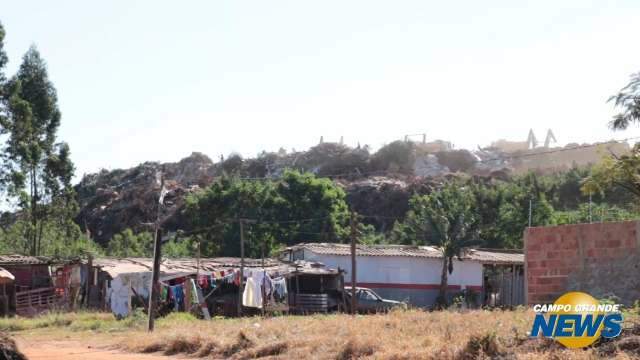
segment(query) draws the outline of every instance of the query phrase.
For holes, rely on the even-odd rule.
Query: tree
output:
[[[0,97],[2,94],[2,86],[6,80],[3,70],[8,62],[8,58],[5,51],[4,50],[4,43],[5,31],[3,26],[1,22],[0,23]],[[0,112],[0,116],[2,115]]]
[[[6,116],[0,118],[0,134],[8,134],[3,150],[3,182],[7,188],[9,195],[18,199],[18,204],[22,211],[28,215],[30,224],[25,234],[29,241],[31,254],[36,255],[42,251],[42,237],[45,223],[51,214],[52,205],[71,206],[74,198],[70,185],[74,170],[67,143],[56,143],[56,135],[60,122],[61,114],[58,108],[56,90],[48,77],[46,65],[36,48],[32,46],[23,57],[23,61],[16,75],[6,83],[3,93],[3,102],[6,107]],[[61,202],[55,200],[60,198],[66,199]]]
[[[492,248],[504,248],[521,249],[523,245],[522,240],[523,233],[529,222],[529,207],[531,203],[532,226],[539,226],[551,224],[554,210],[546,198],[548,185],[540,183],[539,178],[532,173],[506,181],[495,181],[487,183],[471,181],[466,184],[472,192],[475,199],[475,207],[480,230],[485,246]]]
[[[437,302],[441,306],[446,306],[448,302],[447,295],[448,277],[453,271],[453,261],[454,257],[461,261],[464,249],[479,242],[475,204],[472,191],[467,187],[463,187],[454,182],[445,184],[442,188],[427,195],[412,197],[410,201],[410,209],[403,224],[399,226],[400,233],[404,233],[405,241],[415,244],[428,244],[437,247],[442,253],[443,258],[441,280]]]
[[[640,144],[636,144],[629,154],[623,155],[617,157],[612,155],[604,158],[600,163],[593,167],[592,173],[583,184],[582,191],[587,194],[590,193],[602,193],[608,189],[617,188],[621,188],[636,197],[640,197]]]
[[[616,114],[610,123],[610,127],[615,130],[624,130],[632,123],[640,123],[640,72],[632,75],[630,82],[615,95],[610,98],[609,101],[613,101],[615,106],[621,108],[622,112]]]
[[[268,256],[272,250],[282,246],[300,242],[339,241],[346,238],[349,214],[344,191],[328,179],[317,178],[311,173],[302,174],[296,171],[286,171],[280,180],[253,181],[229,177],[223,177],[201,192],[187,197],[186,214],[192,221],[191,228],[202,237],[202,253],[208,255],[238,256],[240,252],[240,233],[238,219],[250,219],[256,221],[245,226],[245,255],[253,257]]]
[[[153,234],[149,232],[142,232],[135,235],[131,229],[127,229],[122,232],[113,236],[109,242],[106,253],[110,256],[119,257],[149,257],[153,255]]]

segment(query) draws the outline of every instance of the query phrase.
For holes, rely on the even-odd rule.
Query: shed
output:
[[[119,317],[127,316],[133,306],[132,302],[137,298],[146,301],[149,296],[153,258],[98,258],[92,260],[92,268],[89,272],[89,285],[92,289],[91,294],[96,293],[103,308],[108,308]],[[297,312],[310,312],[310,308],[305,307],[304,299],[312,294],[319,295],[326,294],[330,297],[342,291],[342,273],[335,269],[330,269],[321,264],[304,261],[286,262],[276,259],[244,259],[245,278],[250,271],[258,269],[263,270],[272,277],[284,277],[290,290],[287,308]],[[223,272],[240,272],[241,258],[191,258],[163,259],[160,268],[160,281],[166,283],[181,282],[188,278],[197,278],[197,276]],[[229,284],[221,295],[219,292],[208,298],[211,312],[215,313],[217,308],[221,309],[221,315],[236,315],[237,311],[238,289],[237,285]],[[96,301],[90,297],[90,303]],[[332,303],[327,300],[327,307]]]
[[[357,286],[371,288],[384,298],[407,302],[415,306],[426,307],[431,306],[435,303],[439,289],[442,266],[442,253],[438,248],[431,246],[393,245],[369,245],[357,244],[356,249],[357,271]],[[494,291],[498,287],[486,284],[488,270],[495,269],[508,272],[509,294],[504,294],[505,286],[499,287],[503,293],[499,298],[510,299],[509,305],[523,301],[523,286],[515,285],[522,282],[522,267],[524,263],[524,256],[522,252],[485,249],[468,249],[460,259],[454,258],[453,271],[448,278],[449,296],[454,296],[463,292],[477,294],[476,304],[485,303],[492,298],[486,290]],[[344,269],[346,285],[350,285],[351,275],[351,252],[349,244],[328,243],[302,243],[286,249],[280,258],[290,261],[301,260],[321,262],[330,267]]]

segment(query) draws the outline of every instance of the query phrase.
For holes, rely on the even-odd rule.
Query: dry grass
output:
[[[352,317],[348,315],[287,316],[270,318],[216,319],[209,321],[202,321],[183,314],[173,314],[157,322],[157,331],[150,335],[139,326],[123,332],[108,332],[101,329],[84,331],[92,333],[93,341],[117,347],[132,352],[154,352],[195,357],[245,359],[259,358],[280,359],[351,359],[359,358],[380,359],[475,359],[483,358],[526,359],[550,358],[555,359],[588,359],[604,357],[615,357],[623,359],[639,358],[640,354],[640,328],[628,331],[624,340],[602,344],[596,348],[581,350],[568,350],[549,339],[529,339],[526,334],[530,328],[534,314],[525,310],[511,311],[425,312],[413,310],[409,311],[395,311],[389,314]],[[60,336],[82,335],[76,331],[62,332]]]
[[[166,353],[170,349],[179,348],[188,349],[184,353],[200,357],[246,359],[263,357],[289,359],[353,359],[360,358],[383,359],[445,359],[512,358],[535,359],[539,358],[574,359],[589,359],[603,357],[634,358],[639,350],[633,339],[618,343],[608,354],[597,349],[567,350],[553,341],[544,339],[529,339],[526,334],[532,323],[533,313],[525,310],[513,311],[499,311],[448,312],[397,311],[384,315],[351,316],[345,315],[291,316],[270,318],[218,319],[210,322],[171,318],[160,321],[158,330],[151,335],[127,337],[121,345],[129,351],[140,351],[152,343]]]

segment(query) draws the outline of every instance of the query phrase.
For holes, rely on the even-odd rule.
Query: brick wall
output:
[[[627,222],[582,224],[547,227],[537,227],[526,229],[524,235],[527,299],[529,304],[553,302],[558,296],[568,291],[584,291],[597,298],[613,295],[617,296],[622,303],[630,304],[640,298],[640,222],[629,221]]]

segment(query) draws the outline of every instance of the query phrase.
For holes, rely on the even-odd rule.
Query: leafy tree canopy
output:
[[[199,232],[203,238],[202,249],[204,253],[211,255],[237,256],[240,252],[240,231],[238,219],[251,219],[257,222],[244,225],[246,256],[260,257],[263,252],[267,255],[276,248],[301,242],[330,241],[342,241],[348,232],[347,225],[349,214],[344,191],[329,179],[316,178],[313,174],[302,174],[296,171],[286,171],[280,180],[274,181],[256,181],[225,177],[215,182],[203,192],[190,196],[187,200],[186,210],[188,217],[192,219],[194,231]]]

